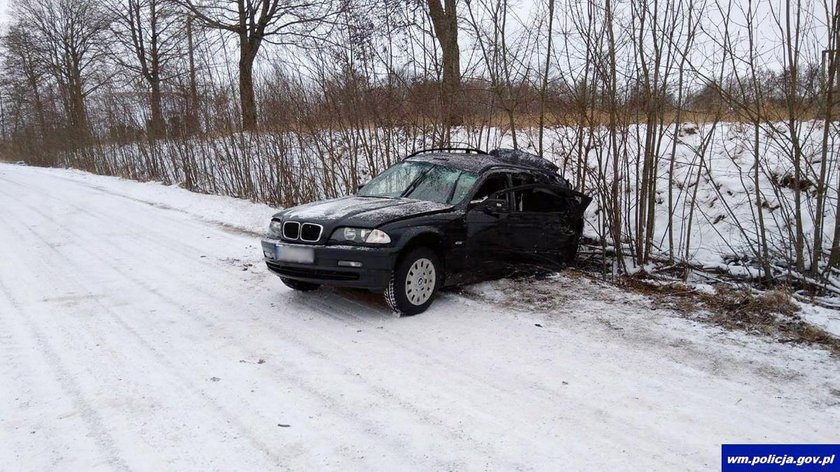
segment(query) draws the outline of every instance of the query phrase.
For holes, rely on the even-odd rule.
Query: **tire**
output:
[[[320,285],[312,283],[286,278],[281,277],[281,281],[288,287],[294,290],[299,291],[305,292],[312,291],[318,289]]]
[[[385,301],[392,310],[402,315],[413,315],[425,312],[432,303],[441,284],[443,275],[438,257],[430,248],[419,248],[410,251],[400,258],[393,272],[384,294]]]

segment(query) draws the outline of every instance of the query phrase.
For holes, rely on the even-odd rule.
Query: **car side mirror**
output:
[[[507,200],[503,199],[498,199],[488,198],[478,202],[477,202],[474,208],[485,212],[485,213],[496,214],[507,212],[508,208]]]

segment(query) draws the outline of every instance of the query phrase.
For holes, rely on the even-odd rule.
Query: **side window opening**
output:
[[[518,173],[512,175],[512,186],[515,187],[519,186],[532,184],[536,183],[536,179],[534,175],[525,173]]]
[[[514,211],[525,213],[563,213],[569,211],[569,203],[565,197],[554,192],[548,189],[536,187],[538,188],[530,188],[512,192],[514,200]]]
[[[481,185],[473,197],[473,200],[480,200],[498,192],[505,190],[508,186],[507,174],[492,174]],[[501,193],[500,197],[506,197],[507,195]]]

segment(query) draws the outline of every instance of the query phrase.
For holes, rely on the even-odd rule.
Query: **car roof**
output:
[[[407,161],[435,163],[460,170],[481,174],[493,168],[504,168],[528,171],[551,175],[559,177],[556,166],[547,160],[535,155],[508,149],[498,149],[488,153],[477,150],[469,150],[469,152],[454,152],[442,150],[421,151],[406,158]]]
[[[425,153],[407,158],[406,161],[421,162],[425,162],[444,165],[459,170],[476,173],[481,173],[487,168],[504,164],[488,154],[461,154],[442,152],[435,152],[433,153]]]

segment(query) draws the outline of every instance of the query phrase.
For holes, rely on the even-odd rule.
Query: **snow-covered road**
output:
[[[721,443],[839,443],[840,435],[840,361],[819,350],[776,343],[691,322],[661,310],[650,310],[642,298],[566,276],[558,280],[558,296],[568,298],[567,309],[528,313],[507,309],[491,283],[468,297],[445,293],[426,314],[396,319],[375,297],[330,290],[293,294],[263,268],[255,224],[267,224],[271,209],[227,198],[191,194],[180,189],[71,172],[0,164],[0,470],[268,470],[717,470]]]

